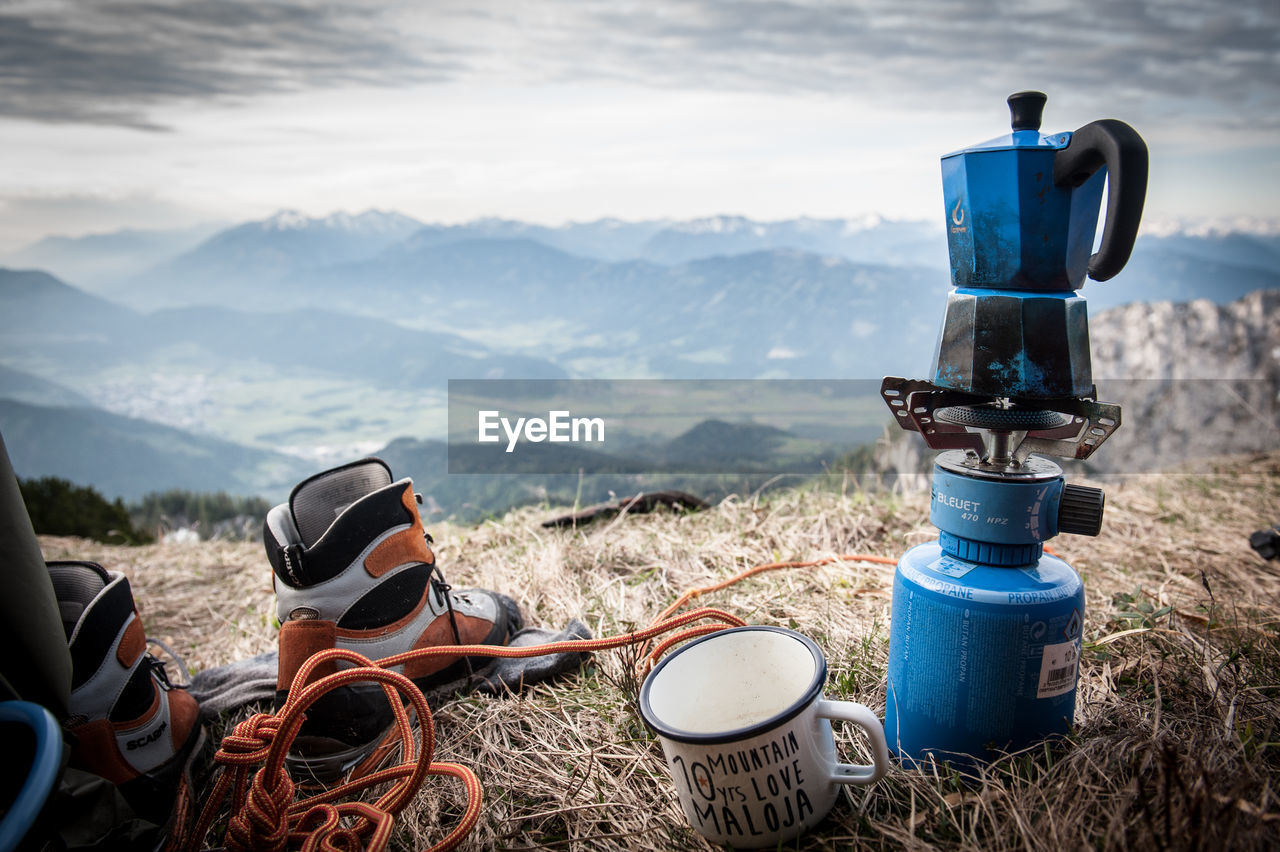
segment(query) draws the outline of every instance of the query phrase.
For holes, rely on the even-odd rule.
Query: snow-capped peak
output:
[[[1146,236],[1161,237],[1179,236],[1198,237],[1217,237],[1235,233],[1257,236],[1280,236],[1280,220],[1253,216],[1222,217],[1210,218],[1193,218],[1166,216],[1151,216],[1144,219],[1141,225],[1141,233]]]
[[[277,231],[299,230],[315,222],[300,211],[286,209],[277,212],[261,223],[264,230]]]
[[[336,211],[322,218],[310,217],[296,210],[279,210],[261,223],[262,229],[268,231],[297,231],[315,227],[364,234],[393,233],[406,233],[422,226],[417,221],[398,213],[378,210],[368,210],[358,214],[351,214],[345,211]]]
[[[723,234],[749,232],[757,234],[763,233],[762,226],[751,220],[741,216],[720,215],[716,216],[699,218],[676,224],[672,228],[691,234]]]
[[[875,213],[871,213],[858,217],[845,219],[844,230],[844,234],[852,234],[873,229],[885,223],[884,218],[880,215]]]

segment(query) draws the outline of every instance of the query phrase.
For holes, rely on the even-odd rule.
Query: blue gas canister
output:
[[[1065,561],[1043,552],[1043,542],[1060,532],[1086,532],[1101,522],[1102,498],[1098,490],[1064,485],[1061,468],[1046,459],[1032,458],[1017,475],[986,475],[961,452],[941,453],[935,466],[930,518],[940,531],[939,540],[913,547],[902,557],[894,577],[885,729],[891,747],[908,766],[927,760],[928,754],[963,766],[992,759],[999,751],[1016,750],[1051,735],[1067,733],[1072,725],[1084,613],[1083,583]]]

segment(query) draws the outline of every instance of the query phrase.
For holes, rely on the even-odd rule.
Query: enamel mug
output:
[[[832,809],[842,784],[865,785],[876,782],[889,768],[889,755],[881,723],[869,708],[852,702],[826,700],[822,694],[828,668],[823,653],[812,639],[790,630],[765,625],[722,630],[690,642],[663,659],[646,678],[640,693],[640,710],[647,725],[658,735],[684,811],[692,827],[710,841],[739,848],[760,848],[788,841],[822,820]],[[872,747],[874,765],[854,765],[838,762],[830,720],[850,721],[864,730]]]

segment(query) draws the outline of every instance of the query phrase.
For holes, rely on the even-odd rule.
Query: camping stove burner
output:
[[[939,421],[973,428],[995,430],[1015,430],[1028,431],[1054,429],[1067,425],[1071,420],[1055,411],[1007,407],[1002,407],[995,403],[977,405],[941,407],[934,412],[935,419]]]
[[[1032,453],[1074,459],[1086,459],[1120,426],[1120,406],[1096,401],[1096,387],[1085,398],[1033,399],[1002,399],[959,391],[922,380],[888,377],[882,381],[881,394],[902,429],[921,433],[929,447],[940,450],[960,449],[971,452],[983,460],[1022,466]]]

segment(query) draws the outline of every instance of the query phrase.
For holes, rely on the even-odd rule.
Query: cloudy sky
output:
[[[394,209],[427,221],[456,222],[486,215],[550,223],[613,216],[631,219],[737,213],[760,219],[868,214],[917,219],[940,218],[939,155],[1007,131],[1006,95],[1025,88],[1049,93],[1044,131],[1070,130],[1101,116],[1121,118],[1140,130],[1152,150],[1150,217],[1280,219],[1280,4],[1273,0],[922,0],[642,0],[208,0],[202,1],[0,0],[0,251],[41,236],[260,218],[285,207],[320,216],[336,210]]]

